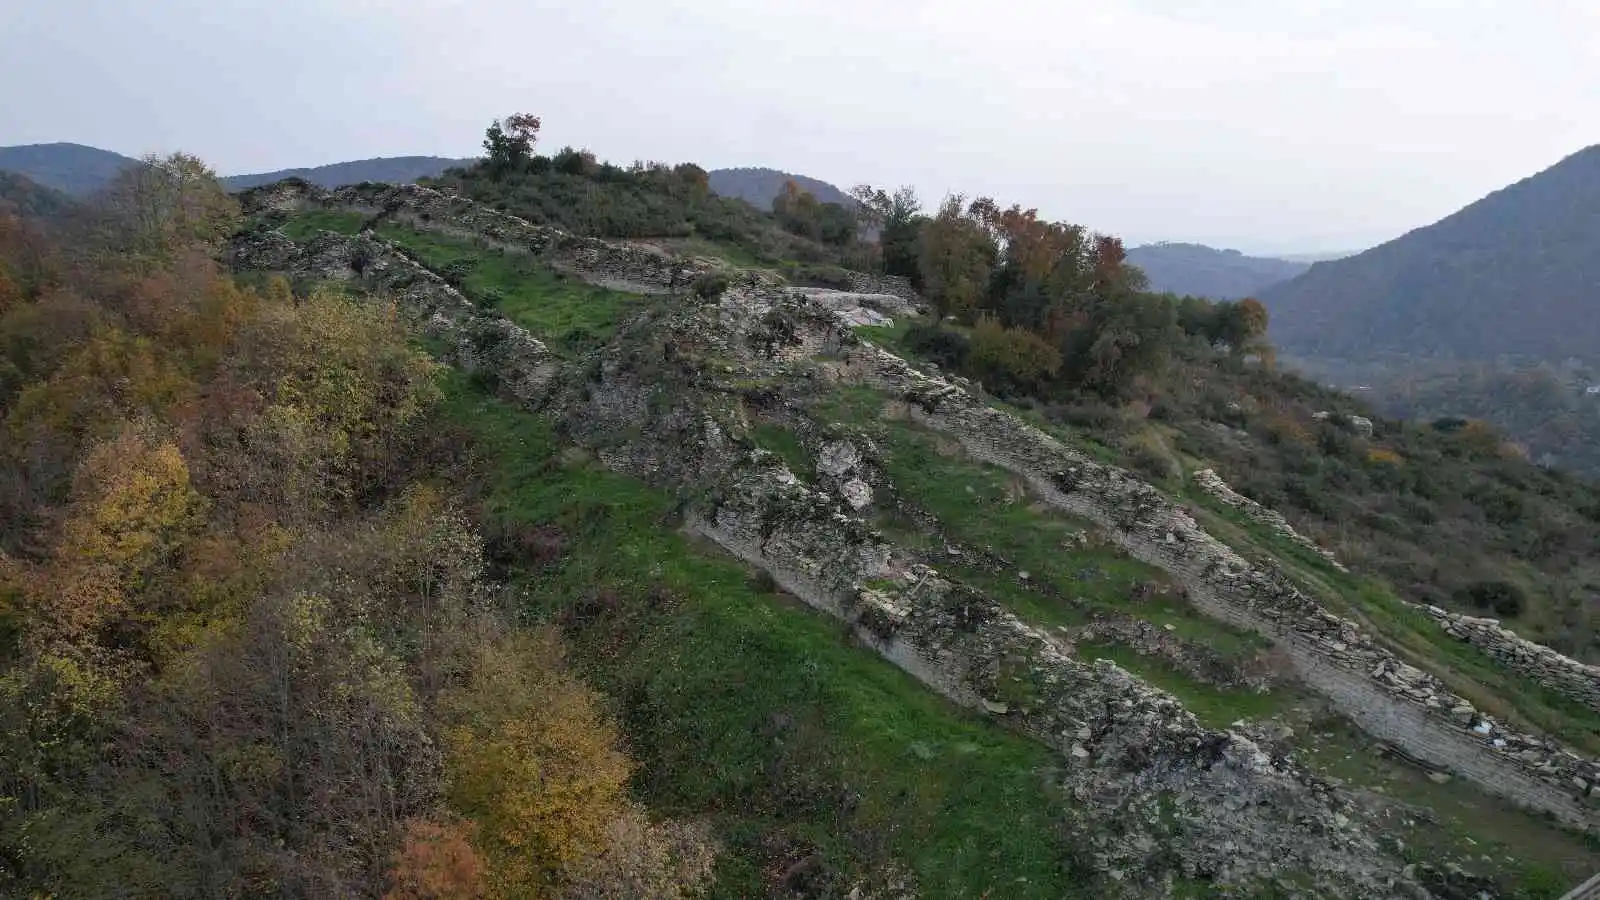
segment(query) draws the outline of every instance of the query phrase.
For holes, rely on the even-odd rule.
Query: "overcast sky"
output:
[[[579,0],[279,0],[245,3],[223,0],[3,0],[0,4],[0,145],[71,140],[129,154],[184,148],[229,174],[385,155],[474,155],[488,119],[521,110],[543,116],[547,151],[570,142],[615,160],[693,160],[709,168],[764,164],[838,183],[913,184],[927,201],[955,191],[988,195],[1138,241],[1191,240],[1257,252],[1321,251],[1364,247],[1420,226],[1600,139],[1600,0],[794,0]]]

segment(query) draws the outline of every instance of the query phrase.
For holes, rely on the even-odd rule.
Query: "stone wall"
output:
[[[366,184],[327,190],[300,181],[287,181],[243,193],[240,200],[247,214],[267,210],[286,212],[306,208],[345,209],[455,235],[548,257],[553,265],[571,270],[603,286],[643,293],[687,292],[701,276],[725,271],[717,260],[695,257],[678,257],[652,247],[618,243],[574,235],[554,227],[539,225],[485,207],[463,197],[415,185]]]
[[[1348,571],[1337,559],[1334,553],[1322,547],[1310,538],[1300,533],[1279,513],[1235,491],[1213,469],[1204,469],[1193,473],[1193,482],[1208,494],[1223,504],[1240,512],[1252,521],[1265,526],[1280,536],[1319,555],[1340,571]]]
[[[1588,665],[1563,655],[1550,648],[1525,639],[1502,627],[1496,619],[1471,617],[1452,613],[1435,606],[1421,608],[1439,622],[1446,633],[1477,647],[1506,666],[1592,709],[1600,711],[1600,666]]]
[[[689,527],[773,576],[777,583],[815,608],[848,622],[859,638],[907,672],[958,703],[999,718],[1060,752],[1065,786],[1072,796],[1097,869],[1136,894],[1171,877],[1198,877],[1237,887],[1290,875],[1310,879],[1307,896],[1420,896],[1374,839],[1361,810],[1322,780],[1238,733],[1206,730],[1178,701],[1106,661],[1081,662],[1044,631],[1030,626],[993,601],[947,580],[889,545],[827,495],[806,487],[772,456],[758,452],[713,492],[716,499]]]
[[[444,342],[449,349],[446,360],[470,374],[481,373],[494,378],[500,390],[531,407],[542,400],[559,369],[559,360],[529,332],[497,314],[479,309],[455,288],[392,245],[369,234],[352,237],[324,232],[300,247],[276,232],[236,239],[231,251],[231,262],[236,269],[282,272],[324,281],[359,282],[364,289],[392,299],[411,319],[418,321],[426,334]]]
[[[1254,566],[1200,528],[1186,509],[1125,471],[1098,463],[1008,413],[987,406],[958,384],[921,372],[889,352],[867,345],[852,351],[841,365],[841,378],[856,379],[906,399],[915,419],[958,440],[970,455],[1022,476],[1043,501],[1099,524],[1129,555],[1168,571],[1184,583],[1197,606],[1217,619],[1258,632],[1285,648],[1303,678],[1359,724],[1386,723],[1381,736],[1421,758],[1432,760],[1511,800],[1549,812],[1578,827],[1600,826],[1600,764],[1550,742],[1503,726],[1447,690],[1437,679],[1403,662],[1355,624],[1329,613],[1275,568]],[[1365,686],[1359,693],[1349,688],[1352,678]]]
[[[1042,500],[1100,525],[1129,554],[1179,577],[1197,606],[1217,619],[1264,634],[1286,650],[1301,676],[1363,727],[1413,754],[1476,781],[1486,789],[1586,828],[1599,822],[1600,765],[1554,744],[1504,727],[1376,643],[1354,623],[1332,616],[1272,567],[1255,567],[1200,528],[1186,510],[1155,489],[1122,470],[1100,464],[1013,416],[980,403],[960,382],[921,373],[898,357],[869,345],[853,346],[834,314],[758,277],[747,277],[718,299],[685,313],[699,321],[699,340],[779,364],[843,350],[835,374],[906,398],[917,419],[956,438],[970,455],[1022,476]],[[394,296],[436,334],[452,342],[454,358],[464,366],[496,371],[524,401],[537,404],[555,372],[555,362],[541,344],[509,322],[482,311],[396,248],[367,235],[350,239],[326,233],[302,249],[270,234],[237,251],[241,265],[362,279]],[[393,216],[549,255],[595,280],[619,279],[677,292],[711,268],[650,250],[574,237],[420,187],[366,186],[327,192],[292,183],[261,190],[246,201],[260,209],[290,209],[313,203]],[[707,518],[706,531],[733,551],[789,579],[798,594],[808,572],[813,596],[845,597],[873,566],[866,563],[824,571],[796,567],[801,559],[767,538],[750,545],[722,513]],[[622,468],[684,466],[685,448],[727,438],[712,412],[687,401],[671,408],[680,431],[640,437],[638,446],[605,448],[601,457]],[[971,679],[946,659],[885,638],[880,650],[952,697],[971,703]],[[635,386],[631,399],[622,392],[617,410],[637,436],[650,386]],[[1533,659],[1532,652],[1476,627],[1461,630],[1466,637],[1509,647],[1508,660]],[[880,619],[895,605],[861,601]],[[1559,673],[1566,669],[1541,657],[1538,665]],[[849,521],[843,513],[829,512],[829,522]],[[1070,677],[1094,679],[1074,668]],[[706,472],[704,455],[693,466]],[[836,614],[856,615],[841,605]]]
[[[892,275],[877,275],[851,271],[849,291],[856,293],[892,295],[908,302],[919,308],[926,308],[926,302],[914,288],[907,277]]]

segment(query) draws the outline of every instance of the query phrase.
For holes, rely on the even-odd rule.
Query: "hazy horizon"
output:
[[[1391,239],[1549,166],[1594,141],[1585,124],[1600,118],[1600,97],[1571,75],[1600,49],[1600,12],[1577,0],[1508,4],[1490,0],[1237,2],[1206,7],[1150,0],[1120,2],[865,4],[820,0],[798,9],[756,9],[726,0],[603,0],[572,10],[459,0],[293,0],[248,12],[174,0],[121,9],[99,0],[64,0],[0,10],[0,145],[71,141],[134,155],[182,148],[233,174],[402,155],[473,156],[489,119],[525,109],[545,118],[544,150],[577,144],[613,160],[694,161],[708,168],[769,166],[837,183],[912,184],[930,205],[947,192],[988,195],[1123,237],[1130,244],[1183,240],[1255,254],[1343,252]]]

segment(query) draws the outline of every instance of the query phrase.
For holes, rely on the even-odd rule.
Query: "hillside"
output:
[[[1316,264],[1302,276],[1261,293],[1273,316],[1273,340],[1288,352],[1307,357],[1360,361],[1393,356],[1488,361],[1508,355],[1555,362],[1571,357],[1593,360],[1600,345],[1600,316],[1594,315],[1600,291],[1600,145],[1580,151],[1540,173],[1498,191],[1436,223],[1349,258]]]
[[[770,210],[774,199],[782,193],[786,182],[793,179],[802,190],[810,192],[822,203],[836,203],[848,205],[854,202],[845,192],[827,182],[801,175],[795,175],[771,168],[742,167],[726,169],[715,169],[708,172],[711,190],[720,196],[740,199],[763,211]]]
[[[1286,281],[1306,271],[1310,264],[1281,259],[1246,256],[1235,250],[1220,250],[1202,245],[1185,243],[1156,243],[1133,248],[1128,251],[1128,260],[1146,273],[1153,291],[1220,299],[1239,299],[1255,296],[1267,287]]]
[[[73,143],[51,143],[46,144],[0,147],[0,170],[17,173],[39,184],[70,196],[81,197],[100,189],[125,167],[137,163],[134,159],[111,152]]]
[[[8,211],[26,217],[47,219],[55,217],[73,208],[74,200],[60,192],[43,186],[22,175],[12,172],[0,171],[0,212]]]
[[[1556,898],[1600,866],[1600,672],[1518,635],[1591,654],[1587,565],[1597,488],[1526,464],[1479,422],[1416,426],[1370,419],[1351,398],[1266,368],[1259,308],[1148,293],[1114,240],[985,201],[922,216],[911,197],[891,201],[885,229],[915,233],[925,297],[798,288],[737,240],[770,237],[777,218],[707,193],[697,166],[612,168],[573,152],[538,158],[528,145],[430,186],[268,184],[231,198],[206,173],[130,185],[88,213],[104,220],[41,252],[40,238],[0,224],[0,697],[0,895],[663,898]],[[629,239],[599,237],[495,210],[494,204],[584,223],[610,209]],[[652,227],[737,223],[724,243]],[[1494,611],[1517,633],[1459,611]]]
[[[590,597],[565,615],[579,665],[626,700],[628,738],[643,756],[646,800],[712,810],[719,834],[766,833],[724,851],[754,866],[798,826],[856,837],[810,844],[837,887],[897,869],[925,895],[956,896],[1005,872],[1015,896],[1169,895],[1158,886],[1191,854],[1214,859],[1227,836],[1247,832],[1198,883],[1225,890],[1292,869],[1290,896],[1391,896],[1402,877],[1381,847],[1398,837],[1436,896],[1556,896],[1599,861],[1567,832],[1482,795],[1520,784],[1557,816],[1587,816],[1562,789],[1473,734],[1528,748],[1523,729],[1576,742],[1579,760],[1597,751],[1585,688],[1499,653],[1503,634],[1404,602],[1378,576],[1384,556],[1341,542],[1362,561],[1352,571],[1317,551],[1315,541],[1195,469],[1210,463],[1261,496],[1314,461],[1331,479],[1308,494],[1278,496],[1295,520],[1307,520],[1300,500],[1368,478],[1371,493],[1338,493],[1339,501],[1365,505],[1419,472],[1441,472],[1428,513],[1443,523],[1465,513],[1439,486],[1467,477],[1466,491],[1517,488],[1524,514],[1565,516],[1590,490],[1500,455],[1491,436],[1376,423],[1370,439],[1349,398],[1262,372],[1228,353],[1191,344],[1170,383],[1215,385],[1202,396],[1167,395],[1163,409],[1081,401],[1071,408],[982,397],[970,383],[909,365],[894,353],[957,345],[916,336],[914,310],[855,295],[793,293],[765,273],[567,234],[422,189],[314,192],[288,185],[247,195],[256,230],[235,247],[235,263],[398,294],[483,395],[465,403],[485,463],[500,564],[533,575],[542,603],[567,610],[571,594]],[[868,738],[844,770],[829,761],[870,711],[850,700],[819,721],[785,698],[799,602],[842,621],[854,635],[818,674],[877,679],[849,656],[883,654],[929,687],[1056,752],[1078,810],[1042,795],[1028,799],[1064,830],[1053,840],[1025,818],[1003,844],[1044,854],[1042,869],[1013,859],[953,873],[936,848],[952,837],[945,813],[896,804],[890,818],[767,802],[780,783],[754,787],[753,805],[726,805],[733,783],[696,774],[698,762],[737,772],[764,752],[733,737],[765,733],[776,702],[782,736],[799,727],[806,750],[766,773],[863,794],[856,811],[884,802],[877,774],[905,764],[923,787],[948,777],[938,745],[899,758]],[[1182,765],[1184,741],[1229,743],[1219,726],[1259,737],[1284,757],[1223,786],[1224,766]],[[1280,809],[1300,823],[1332,812],[1379,842],[1356,845],[1273,818]],[[866,301],[898,322],[850,334],[835,317]],[[1497,553],[1463,520],[1431,552]],[[741,609],[765,622],[759,662],[730,630]],[[726,553],[754,568],[750,590],[696,553]],[[1473,611],[1517,595],[1485,589],[1442,599]],[[1262,800],[1219,820],[1206,807],[1243,791]],[[661,520],[703,541],[695,550],[657,542]],[[1400,533],[1377,511],[1347,527],[1389,539]],[[1417,716],[1415,733],[1381,727],[1394,703]],[[1524,594],[1519,623],[1555,609],[1552,598]],[[909,844],[876,829],[885,822],[929,836]],[[1160,815],[1133,784],[1165,785]]]
[[[398,183],[412,183],[424,178],[436,177],[449,168],[469,164],[474,160],[421,156],[387,157],[343,162],[315,167],[289,169],[272,172],[229,176],[223,178],[223,183],[231,190],[237,191],[294,177],[325,187],[336,187],[367,182]]]

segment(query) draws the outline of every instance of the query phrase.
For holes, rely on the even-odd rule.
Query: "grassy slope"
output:
[[[619,324],[646,304],[643,297],[596,287],[553,271],[531,256],[490,249],[472,241],[385,222],[377,229],[380,236],[398,243],[427,267],[451,279],[466,294],[481,305],[494,308],[548,342],[558,351],[581,352],[600,346],[613,334]]]
[[[718,897],[749,896],[808,847],[824,861],[812,886],[829,871],[860,872],[897,858],[915,872],[926,896],[1058,896],[1076,889],[1060,822],[1065,808],[1047,782],[1050,754],[950,707],[852,642],[836,625],[761,589],[740,566],[688,542],[672,528],[672,498],[627,479],[583,465],[561,465],[547,424],[451,381],[449,416],[472,433],[489,475],[484,517],[497,524],[559,527],[566,551],[556,564],[518,571],[530,590],[530,614],[568,619],[580,662],[613,697],[642,768],[637,783],[646,799],[665,812],[710,816],[731,847],[719,871]],[[1438,785],[1402,763],[1373,756],[1366,738],[1333,721],[1301,746],[1314,767],[1396,800],[1393,826],[1418,860],[1468,847],[1481,851],[1485,865],[1527,897],[1558,897],[1561,884],[1600,862],[1594,846],[1537,818],[1504,807],[1460,782]],[[1073,559],[1059,548],[1068,524],[1018,502],[1005,474],[942,453],[936,439],[900,423],[889,423],[890,473],[900,490],[957,540],[992,548],[1042,577],[1026,590],[1011,580],[984,584],[1036,621],[1070,621],[1078,617],[1037,584],[1065,584],[1090,566],[1112,576],[1072,588],[1091,608],[1117,608],[1126,585],[1148,574],[1113,558]],[[391,231],[430,267],[469,262],[468,290],[509,303],[540,336],[557,341],[577,328],[607,335],[642,299],[593,289],[463,241]],[[1255,695],[1215,690],[1117,647],[1085,647],[1091,655],[1110,657],[1177,695],[1214,726],[1241,716],[1263,717],[1303,698],[1289,692]],[[884,397],[849,389],[832,398],[839,420],[877,422]],[[787,429],[764,423],[755,436],[804,474],[811,466],[803,448]],[[1144,614],[1229,641],[1242,639],[1184,610],[1144,609]],[[953,483],[973,486],[973,494],[948,491]]]
[[[1063,807],[1049,784],[1050,753],[953,708],[851,640],[837,625],[757,586],[743,567],[694,545],[672,527],[673,498],[629,479],[580,463],[562,465],[548,424],[451,381],[449,417],[470,431],[489,476],[483,514],[497,526],[558,527],[566,548],[554,564],[518,572],[530,595],[530,614],[568,620],[578,661],[619,704],[619,714],[641,769],[636,782],[648,803],[666,813],[709,816],[729,844],[716,896],[756,895],[775,843],[816,847],[827,866],[855,872],[897,858],[915,872],[925,896],[1059,897],[1070,892],[1059,820]]]

